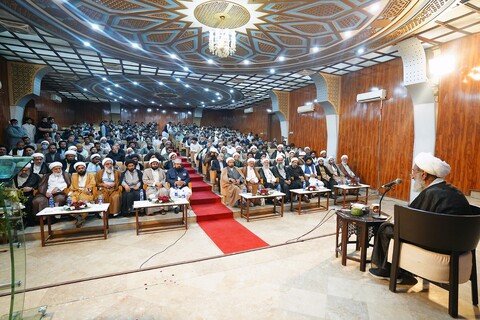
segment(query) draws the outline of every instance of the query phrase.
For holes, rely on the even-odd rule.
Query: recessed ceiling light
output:
[[[87,91],[87,88],[83,88],[83,91]]]
[[[192,114],[191,111],[188,111],[187,114],[191,115]]]
[[[119,99],[123,99],[123,96],[119,96]]]
[[[189,101],[188,103],[187,101],[186,105],[190,105]]]
[[[208,92],[209,90],[209,88],[204,88],[204,91]]]
[[[138,85],[138,83],[139,82],[135,81],[134,80],[133,85]]]
[[[270,71],[271,74],[274,74],[276,72],[275,69],[271,68]]]
[[[217,92],[214,94],[218,96],[221,94]]]
[[[102,77],[102,80],[105,81],[108,79],[106,77]]]
[[[218,97],[217,100],[221,100],[222,98],[223,97]]]
[[[115,87],[119,87],[119,84],[114,84]]]
[[[119,100],[115,99],[114,98],[114,102],[117,102]]]
[[[134,102],[138,102],[138,100],[136,99],[134,99]]]
[[[157,109],[156,107],[156,111],[159,111],[158,107]]]
[[[249,60],[245,60],[242,62],[246,65],[249,65],[250,63],[250,61]]]
[[[164,83],[160,81],[160,82],[157,83],[160,85],[164,85]]]
[[[189,68],[187,67],[183,67],[184,72],[185,71],[189,71]]]
[[[175,54],[170,54],[170,58],[175,59],[177,59],[179,57]]]
[[[271,109],[267,109],[265,110],[269,113],[273,111]]]
[[[111,91],[111,88],[108,88],[105,90],[110,91]]]
[[[353,35],[353,31],[349,30],[345,32],[344,35],[345,38],[349,38]]]
[[[97,24],[93,24],[92,22],[91,27],[92,29],[98,31],[100,30],[100,26]]]
[[[163,112],[165,115],[166,111],[167,110],[162,110],[162,114]]]
[[[140,45],[137,43],[131,43],[132,48],[136,49],[140,48]]]
[[[212,59],[208,59],[207,62],[209,64],[213,64],[214,61]]]
[[[202,106],[204,104],[206,103],[203,101],[201,101]]]
[[[283,56],[279,56],[278,60],[282,62],[283,61],[285,60],[285,57]]]
[[[185,84],[185,87],[189,88],[190,87],[189,84]]]
[[[214,101],[216,100],[211,100],[212,103],[216,102]]]
[[[113,93],[111,92],[109,92],[109,95],[113,95]]]
[[[159,104],[159,106],[164,106],[161,104]]]
[[[83,44],[84,46],[89,47],[91,46],[91,43],[87,41],[84,41]]]
[[[315,53],[319,52],[320,49],[319,48],[315,46],[315,47],[312,48],[312,52]]]
[[[231,94],[232,93],[235,91],[232,89],[229,90]]]
[[[365,49],[363,48],[359,48],[357,51],[358,54],[363,54],[365,51]]]
[[[176,81],[179,82],[180,82],[180,79],[179,78],[175,78]]]
[[[138,112],[138,109],[134,109],[134,112]]]
[[[235,103],[235,100],[230,101],[233,103]]]
[[[152,112],[152,109],[151,108],[147,108],[147,112]]]
[[[171,102],[169,102],[169,105],[173,105],[173,103]]]
[[[151,104],[154,104],[156,102],[152,101],[151,100]]]

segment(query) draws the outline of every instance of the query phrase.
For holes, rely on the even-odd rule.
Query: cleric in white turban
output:
[[[415,157],[413,166],[411,176],[414,181],[414,191],[421,191],[419,195],[410,203],[409,207],[439,214],[462,215],[473,214],[471,207],[462,192],[452,185],[447,183],[444,179],[450,172],[450,166],[445,162],[429,153],[422,152]],[[369,269],[369,273],[376,278],[388,279],[390,274],[390,265],[386,259],[390,242],[394,234],[394,225],[391,223],[383,223],[379,228],[376,236],[371,261],[373,267]],[[424,230],[427,236],[429,230]]]

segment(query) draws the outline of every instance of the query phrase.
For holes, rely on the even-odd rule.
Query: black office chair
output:
[[[449,314],[453,317],[458,317],[458,284],[471,280],[472,301],[473,305],[478,305],[478,294],[475,251],[480,239],[480,207],[471,206],[474,215],[453,215],[434,213],[402,206],[394,205],[394,218],[395,219],[393,253],[390,280],[390,290],[396,293],[396,280],[401,268],[429,281],[449,291]],[[417,274],[415,268],[419,269],[420,258],[423,250],[430,251],[434,254],[443,255],[449,260],[448,274],[445,282],[438,282],[434,279],[429,279],[429,274]],[[402,247],[407,248],[419,251],[415,256],[416,260],[415,264],[406,262],[402,263]],[[459,270],[467,270],[460,275]],[[434,267],[430,264],[426,269]]]

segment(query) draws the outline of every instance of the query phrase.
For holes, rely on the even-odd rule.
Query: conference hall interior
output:
[[[462,192],[474,212],[480,205],[480,60],[480,0],[347,0],[341,1],[199,0],[0,0],[0,206],[0,319],[448,319],[454,317],[479,320],[477,280],[480,260],[475,254],[480,236],[478,215],[455,214],[455,234],[445,233],[445,239],[460,243],[472,238],[469,249],[437,249],[404,240],[390,243],[390,262],[399,266],[402,278],[372,277],[370,260],[381,224],[394,221],[394,236],[401,240],[400,213],[424,215],[407,206],[420,194],[415,187],[418,155],[430,154],[450,165],[445,180]],[[18,199],[14,181],[24,181],[43,165],[38,184],[65,177],[69,190],[30,188],[30,197]],[[319,162],[348,168],[322,182]],[[439,238],[440,224],[433,223],[413,236],[420,239]],[[114,191],[99,182],[114,181],[108,168],[123,179]],[[441,286],[432,274],[438,264],[447,280]],[[418,260],[418,269],[407,267],[406,248],[414,247],[409,261]],[[445,260],[421,266],[425,253]],[[297,169],[308,175],[277,177],[284,167],[287,173]],[[19,202],[27,200],[27,216],[19,217]],[[97,184],[87,190],[81,169]],[[75,198],[74,183],[90,198]],[[158,185],[157,165],[167,180]],[[228,162],[239,168],[231,179]],[[153,173],[153,183],[144,181]],[[51,147],[57,155],[49,157]]]

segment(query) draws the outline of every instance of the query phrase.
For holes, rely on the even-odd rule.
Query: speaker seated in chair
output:
[[[392,263],[390,278],[390,291],[395,292],[400,268],[429,281],[449,291],[449,313],[453,318],[458,316],[458,285],[471,280],[472,304],[478,306],[478,295],[476,261],[475,251],[480,238],[480,207],[470,206],[473,215],[453,215],[436,213],[395,205],[394,210],[394,218],[395,222],[393,243],[389,247],[389,259]]]

